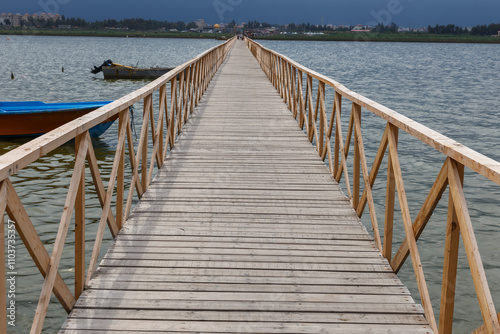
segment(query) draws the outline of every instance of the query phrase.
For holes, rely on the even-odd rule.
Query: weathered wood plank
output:
[[[200,261],[188,260],[184,261],[178,260],[130,260],[110,259],[106,258],[101,261],[101,267],[131,267],[154,268],[197,268],[224,269],[228,268],[237,269],[280,270],[309,271],[342,271],[347,272],[352,271],[363,272],[391,272],[391,269],[382,264],[356,264],[336,263],[332,264],[318,263],[296,263],[274,262],[246,262],[212,261],[214,260]]]
[[[154,282],[127,282],[99,281],[99,284],[93,283],[90,287],[95,290],[102,290],[106,291],[111,290],[124,291],[147,291],[170,292],[174,291],[197,292],[220,292],[273,293],[324,294],[328,293],[333,294],[374,295],[410,295],[409,291],[405,287],[399,286],[376,286],[371,285],[359,286],[330,285],[292,284],[256,284],[226,283],[222,284],[218,283],[196,283],[184,282],[176,283]]]
[[[381,314],[337,313],[294,313],[274,312],[270,314],[261,312],[220,312],[206,311],[197,313],[186,311],[156,311],[128,310],[118,310],[114,311],[102,309],[97,310],[85,309],[76,309],[73,314],[76,319],[85,319],[95,317],[103,319],[113,319],[146,320],[203,321],[251,322],[285,322],[322,323],[364,323],[368,322],[376,324],[417,324],[426,325],[425,318],[419,315],[413,315],[391,314],[387,315]]]
[[[252,285],[256,284],[273,286],[293,286],[300,285],[304,286],[313,285],[319,286],[323,285],[328,286],[355,286],[353,287],[369,286],[374,291],[373,287],[396,287],[407,290],[397,278],[385,277],[363,277],[362,273],[348,277],[338,277],[339,275],[330,275],[336,277],[332,278],[310,277],[263,277],[255,275],[251,276],[243,274],[239,276],[233,273],[234,276],[226,275],[227,276],[202,275],[205,273],[199,270],[198,275],[160,275],[137,273],[130,271],[107,271],[103,270],[96,274],[95,278],[90,283],[88,287],[98,289],[108,289],[106,284],[111,285],[109,289],[113,288],[115,284],[125,283],[140,284],[152,283],[157,284],[185,284],[189,286],[196,284],[208,284],[206,283],[223,285],[227,284]]]
[[[147,329],[154,332],[161,332],[176,333],[177,331],[172,332],[172,328],[182,328],[182,333],[187,333],[191,332],[200,333],[295,333],[310,333],[314,334],[321,333],[366,333],[366,324],[307,324],[299,322],[291,323],[285,323],[235,322],[183,321],[173,321],[127,320],[118,319],[120,320],[101,320],[97,321],[79,320],[70,320],[67,322],[69,329],[89,330],[93,333],[99,333],[113,328],[120,331],[123,330],[129,332]],[[431,333],[430,327],[423,325],[382,325],[374,324],[370,326],[370,333]],[[70,331],[63,331],[67,334],[76,332]]]
[[[314,270],[306,271],[283,270],[273,269],[265,270],[249,269],[227,268],[217,268],[219,269],[190,267],[186,268],[176,267],[170,268],[166,267],[158,268],[148,268],[147,272],[143,268],[137,267],[103,267],[98,268],[95,277],[101,277],[109,275],[117,275],[125,277],[142,276],[146,280],[148,275],[159,276],[168,276],[173,278],[179,276],[199,276],[222,277],[225,279],[229,277],[236,277],[245,281],[249,279],[256,278],[260,279],[264,278],[281,279],[285,278],[296,279],[329,279],[333,282],[338,279],[343,280],[351,280],[354,282],[357,280],[374,280],[375,284],[378,279],[384,279],[397,280],[398,284],[402,284],[394,273],[389,271],[385,272],[357,272],[325,271]]]
[[[118,260],[135,261],[133,260],[150,261],[211,261],[237,262],[239,263],[244,262],[267,263],[274,262],[298,264],[300,263],[317,264],[358,264],[385,265],[387,260],[383,258],[367,257],[360,258],[354,257],[337,257],[333,258],[327,257],[285,256],[257,256],[253,254],[246,255],[236,254],[170,254],[146,253],[122,253],[108,252],[104,258],[110,260]]]

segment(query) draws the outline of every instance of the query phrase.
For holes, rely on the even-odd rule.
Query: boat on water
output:
[[[59,103],[46,103],[39,101],[23,101],[21,102],[0,102],[0,137],[12,137],[39,136],[105,105],[113,101],[85,102]],[[91,136],[97,137],[103,134],[113,123],[117,116],[89,129]]]
[[[128,66],[123,65],[115,63],[110,60],[106,60],[101,66],[94,66],[90,73],[96,74],[102,72],[103,72],[105,79],[154,79],[158,78],[168,72],[174,68],[165,68],[157,67],[147,68],[143,68]]]

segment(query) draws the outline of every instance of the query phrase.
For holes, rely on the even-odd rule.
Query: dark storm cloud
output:
[[[37,12],[54,12],[73,17],[81,17],[88,20],[116,18],[138,17],[173,21],[181,20],[190,21],[202,18],[211,23],[235,20],[239,22],[251,20],[266,21],[271,23],[308,22],[315,24],[364,24],[376,22],[394,22],[400,25],[421,26],[452,23],[464,26],[499,22],[500,2],[496,0],[359,0],[350,1],[330,0],[144,0],[107,0],[3,0],[0,6],[0,12],[32,13]]]

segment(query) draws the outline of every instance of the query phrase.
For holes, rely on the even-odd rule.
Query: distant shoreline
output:
[[[256,39],[269,40],[289,40],[312,41],[335,41],[358,42],[391,42],[426,43],[465,43],[488,44],[500,44],[500,37],[461,35],[442,35],[423,33],[365,33],[340,32],[321,35],[289,35],[291,34],[281,35],[265,36],[256,38]]]
[[[423,33],[363,33],[341,32],[334,32],[321,35],[291,34],[260,36],[255,37],[256,40],[297,41],[334,41],[357,42],[388,42],[429,43],[465,43],[488,44],[500,44],[500,37],[464,35],[442,35]],[[217,39],[223,36],[231,38],[232,34],[214,33],[170,32],[151,32],[131,31],[85,30],[29,30],[7,29],[0,29],[0,35],[13,36],[25,35],[34,36],[100,37],[139,38],[180,38],[203,39]]]

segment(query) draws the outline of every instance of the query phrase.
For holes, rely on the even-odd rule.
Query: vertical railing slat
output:
[[[443,268],[443,273],[439,322],[439,334],[451,334],[453,326],[453,318],[455,299],[455,292],[457,272],[460,235],[460,227],[454,206],[453,201],[451,196],[449,196],[448,203],[448,212],[446,228],[444,257]],[[459,171],[460,181],[463,187],[464,175],[464,170],[463,165],[458,165]],[[445,167],[447,173],[448,164],[446,162]]]
[[[500,333],[500,323],[497,317],[493,301],[484,270],[477,243],[470,218],[463,189],[461,182],[460,170],[456,162],[450,159],[449,161],[448,176],[450,188],[450,192],[459,224],[462,237],[472,276],[480,306],[481,311],[486,328],[489,333]]]
[[[81,176],[76,198],[75,211],[75,278],[74,276],[75,283],[74,299],[78,299],[84,289],[85,283],[85,267],[86,263],[85,259],[85,179],[85,167],[81,175]],[[81,140],[87,140],[80,135],[75,141],[75,145],[76,149],[75,154],[78,155]]]
[[[353,103],[353,108],[355,135],[355,139],[357,139],[357,149],[359,156],[358,161],[361,165],[362,174],[364,182],[364,187],[366,191],[370,214],[370,215],[375,242],[380,251],[382,251],[382,246],[378,224],[376,213],[374,200],[372,192],[372,187],[369,174],[366,160],[366,156],[362,137],[361,120],[361,106]],[[359,189],[358,191],[358,197],[359,195]]]
[[[125,184],[125,144],[120,155],[118,168],[117,185],[117,197],[115,217],[116,217],[116,224],[119,231],[122,227],[124,222],[123,219],[124,194]],[[126,119],[125,115],[126,111],[119,114],[119,132],[122,127],[127,126]]]
[[[148,125],[150,116],[150,112],[149,111],[152,106],[152,94],[151,94],[144,98],[143,107],[143,119],[141,133],[141,137],[139,145],[141,156],[141,180],[142,188],[145,189],[147,188],[147,167],[148,147],[149,147],[148,143],[149,129]]]

